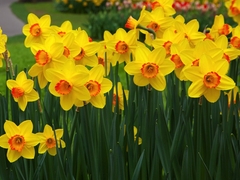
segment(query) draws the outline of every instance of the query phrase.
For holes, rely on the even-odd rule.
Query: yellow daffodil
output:
[[[75,35],[73,33],[69,32],[70,33],[65,34],[63,37],[59,36],[56,37],[57,40],[55,41],[62,43],[64,47],[63,55],[67,57],[70,60],[74,60],[74,56],[75,58],[79,53],[79,49],[81,48],[78,43],[76,43],[75,39]]]
[[[113,97],[112,106],[113,104],[112,110],[114,113],[114,108],[115,108],[117,104],[116,104],[118,101],[118,105],[120,110],[124,110],[124,94],[126,98],[126,100],[128,100],[129,92],[128,90],[123,90],[122,84],[119,82],[118,81],[117,86],[118,87],[114,86],[113,93]]]
[[[38,94],[33,88],[34,84],[33,80],[29,79],[27,79],[27,77],[24,71],[22,71],[17,75],[16,80],[10,80],[12,79],[6,81],[7,86],[10,90],[13,98],[18,104],[19,108],[23,111],[25,111],[26,107],[28,102],[32,102],[37,100],[39,99],[39,95]]]
[[[55,34],[56,33],[58,35],[60,36],[58,37],[63,37],[67,34],[72,32],[73,31],[72,29],[72,25],[70,21],[65,21],[60,25],[62,26],[57,26],[55,25],[51,26],[51,28]]]
[[[32,121],[31,120],[27,120],[23,121],[18,127],[14,122],[7,120],[4,124],[4,129],[6,134],[0,136],[0,147],[8,149],[7,153],[7,157],[8,159],[11,163],[16,161],[21,157],[28,159],[33,159],[35,155],[35,151],[34,146],[35,146],[39,143],[39,139],[37,135],[32,133],[33,127]]]
[[[175,71],[174,71],[176,76],[182,81],[185,80],[187,80],[184,75],[185,74],[181,73],[186,64],[184,64],[183,60],[182,55],[185,50],[187,50],[191,49],[187,39],[184,39],[177,44],[173,44],[170,49],[171,55],[170,54],[170,59],[173,63],[174,61],[175,67]]]
[[[78,32],[75,39],[77,43],[80,47],[78,55],[74,57],[75,62],[78,66],[78,64],[85,65],[92,67],[96,66],[98,63],[98,59],[96,55],[96,54],[100,48],[100,44],[96,42],[91,41],[86,31],[82,30],[83,31],[78,31]]]
[[[228,10],[228,16],[233,18],[233,20],[239,24],[240,22],[240,0],[227,0],[229,1],[225,1],[225,5]]]
[[[232,28],[229,24],[225,24],[224,20],[224,16],[221,14],[219,15],[215,15],[214,21],[212,27],[208,29],[211,31],[209,33],[211,38],[215,39],[221,35],[226,35],[226,36],[230,34],[232,32]]]
[[[240,49],[237,49],[233,47],[229,47],[228,38],[224,35],[222,35],[217,38],[216,37],[215,43],[217,47],[222,49],[224,54],[223,53],[223,58],[225,59],[229,62],[236,59],[240,54]]]
[[[32,44],[37,43],[43,43],[45,40],[50,34],[51,30],[50,31],[51,18],[49,15],[45,15],[39,18],[34,14],[32,13],[30,13],[27,18],[28,22],[28,24],[24,25],[22,31],[23,33],[26,37],[24,43],[25,46],[27,47],[31,47]]]
[[[61,70],[52,68],[47,70],[46,73],[46,79],[50,82],[49,89],[50,93],[57,97],[60,97],[60,104],[62,108],[66,111],[72,108],[73,105],[75,104],[76,100],[85,101],[89,100],[91,97],[89,92],[87,88],[84,86],[87,81],[89,77],[88,69],[85,66],[79,65],[76,66],[74,62],[70,61],[69,60]]]
[[[187,23],[183,23],[179,21],[175,21],[175,23],[174,24],[177,31],[177,33],[181,33],[184,38],[188,39],[190,45],[193,47],[199,42],[204,40],[205,36],[206,37],[204,33],[200,32],[199,31],[199,23],[195,18]]]
[[[240,51],[240,25],[236,26],[235,28],[233,28],[232,32],[232,36],[230,40],[230,46],[236,49],[239,49]]]
[[[104,68],[102,65],[98,65],[94,67],[89,71],[89,78],[87,82],[86,81],[85,86],[88,90],[90,94],[91,98],[90,100],[86,101],[86,103],[90,102],[94,107],[98,108],[102,108],[104,107],[106,103],[106,99],[105,98],[104,93],[109,92],[112,87],[112,83],[109,79],[105,78],[103,78],[104,74]]]
[[[175,67],[174,63],[168,59],[164,58],[166,57],[166,52],[164,48],[160,47],[151,51],[146,47],[142,46],[141,48],[137,48],[135,54],[135,61],[129,62],[124,68],[126,72],[130,75],[134,75],[134,76],[133,80],[136,85],[141,86],[145,86],[150,84],[153,88],[159,91],[165,90],[166,84],[165,76],[173,71]]]
[[[165,30],[173,25],[173,20],[175,20],[171,17],[165,16],[164,13],[163,9],[160,7],[158,7],[156,8],[150,12],[149,11],[145,11],[146,16],[145,14],[142,24],[141,22],[141,26],[145,27],[154,31],[156,37],[154,38],[162,38],[163,34]],[[145,30],[139,30],[143,33],[146,34],[145,43],[148,43],[146,44],[151,45],[153,40],[152,33],[149,32]]]
[[[174,0],[153,0],[152,3],[152,9],[154,9],[158,7],[161,7],[163,9],[165,16],[171,16],[175,14],[176,12],[172,5],[173,5]]]
[[[132,16],[128,16],[130,17],[127,19],[126,25],[125,23],[125,28],[130,29],[136,29],[143,20],[146,14],[144,13],[146,10],[145,11],[146,7],[147,6],[143,6],[141,12],[140,11],[140,15],[138,19],[138,20],[134,18]]]
[[[162,38],[156,38],[156,39],[152,41],[152,45],[154,48],[163,47],[165,48],[167,56],[171,54],[171,46],[172,44],[176,44],[180,42],[183,38],[184,37],[180,35],[182,34],[176,33],[170,28],[168,28],[168,29],[164,31]]]
[[[38,133],[36,134],[39,138],[39,143],[38,153],[41,154],[45,153],[47,150],[50,155],[55,156],[57,154],[56,147],[58,144],[58,148],[65,148],[66,146],[65,142],[61,139],[63,135],[63,129],[57,129],[55,130],[56,138],[55,137],[54,132],[52,128],[52,127],[47,124],[46,124],[42,133]]]
[[[219,99],[221,90],[229,90],[234,88],[235,87],[235,83],[231,78],[226,75],[228,70],[229,64],[226,60],[223,59],[215,60],[210,56],[206,54],[200,58],[199,62],[199,66],[194,66],[187,68],[183,71],[185,75],[186,78],[192,82],[188,90],[188,95],[193,98],[197,98],[203,95],[209,102],[213,103],[215,102]]]
[[[107,65],[107,75],[109,72],[110,68],[110,64],[111,62],[112,66],[115,66],[117,61],[113,58],[113,54],[114,54],[112,50],[107,49],[107,44],[113,40],[114,40],[114,35],[110,33],[110,32],[106,30],[103,35],[103,40],[98,43],[101,45],[99,51],[97,53],[98,60],[98,64]],[[106,61],[107,63],[107,64],[105,63]]]
[[[47,69],[52,68],[61,68],[64,64],[68,60],[66,56],[64,56],[64,47],[62,43],[58,42],[56,42],[56,38],[54,36],[50,36],[52,37],[48,37],[45,41],[44,44],[34,44],[31,48],[31,50],[34,55],[36,62],[30,69],[27,73],[32,77],[38,77],[38,81],[40,88],[44,88],[47,85],[48,81],[46,80],[45,73]]]
[[[131,53],[136,49],[137,45],[136,31],[135,30],[131,30],[127,32],[124,29],[120,28],[119,28],[114,35],[114,40],[110,41],[106,44],[108,50],[112,51],[113,53],[113,57],[114,61],[118,61],[120,63],[124,62],[129,62]]]

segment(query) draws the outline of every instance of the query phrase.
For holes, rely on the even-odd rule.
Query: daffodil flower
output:
[[[134,76],[133,80],[136,85],[141,86],[145,86],[150,84],[153,88],[159,91],[165,90],[166,84],[165,76],[173,71],[175,67],[174,63],[168,59],[164,58],[166,57],[166,50],[162,47],[160,47],[151,51],[146,47],[142,46],[141,48],[137,48],[135,54],[135,61],[129,62],[124,68],[126,72],[130,75],[134,75]]]
[[[28,102],[32,102],[37,100],[39,99],[39,95],[33,88],[34,83],[33,80],[29,79],[27,79],[27,77],[24,71],[22,71],[17,75],[16,80],[10,80],[12,79],[6,81],[7,86],[11,91],[12,96],[14,100],[18,103],[19,107],[22,111],[25,111],[26,107]]]
[[[25,46],[27,47],[31,47],[33,44],[38,43],[43,43],[45,40],[50,34],[52,32],[50,28],[51,20],[51,19],[50,15],[45,15],[39,18],[34,14],[32,13],[30,13],[27,18],[28,22],[28,24],[24,25],[22,30],[24,35],[26,36],[24,43]]]
[[[63,109],[67,111],[68,110],[75,104],[76,100],[85,101],[89,100],[91,96],[88,90],[84,85],[87,81],[89,76],[88,71],[86,67],[82,65],[77,65],[77,67],[73,61],[68,61],[62,69],[60,70],[52,68],[47,70],[46,73],[46,77],[49,82],[50,82],[49,89],[50,93],[57,97],[60,97],[60,104]]]
[[[35,153],[35,151],[34,146],[35,146],[39,143],[39,139],[37,135],[32,133],[33,127],[32,121],[31,120],[27,120],[23,121],[18,127],[14,122],[7,120],[4,124],[4,129],[6,133],[1,136],[0,137],[0,147],[8,149],[7,153],[7,157],[10,162],[14,162],[18,160],[21,157],[28,159],[34,159]]]
[[[38,133],[36,134],[39,138],[39,143],[38,153],[41,154],[45,153],[47,150],[50,155],[55,156],[57,154],[56,147],[57,146],[59,148],[65,148],[66,146],[65,142],[61,139],[63,135],[63,129],[57,129],[55,130],[56,138],[55,137],[54,132],[51,126],[47,124],[46,124],[42,133]]]
[[[206,54],[202,56],[199,60],[199,66],[192,66],[188,68],[186,68],[183,72],[186,78],[192,82],[192,83],[188,89],[188,95],[193,98],[197,98],[203,95],[209,102],[213,103],[217,101],[219,99],[221,90],[229,90],[234,88],[235,87],[235,83],[231,78],[226,75],[228,71],[229,65],[229,64],[226,60],[222,59],[218,60],[214,60],[211,56]]]
[[[94,67],[89,71],[89,78],[85,84],[85,86],[88,90],[90,94],[91,97],[90,100],[86,101],[86,103],[90,102],[94,107],[98,108],[102,108],[104,107],[106,103],[106,99],[105,98],[104,93],[109,92],[112,87],[112,83],[109,79],[105,78],[103,78],[104,74],[104,68],[102,65],[98,65]],[[81,107],[83,104],[84,103],[77,105]]]

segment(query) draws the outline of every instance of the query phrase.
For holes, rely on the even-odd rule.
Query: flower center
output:
[[[79,54],[75,57],[73,58],[77,61],[78,61],[82,59],[85,55],[85,52],[82,47],[81,50]]]
[[[228,24],[224,24],[222,28],[223,29],[219,29],[218,32],[220,35],[228,35],[230,32],[230,26]]]
[[[59,34],[58,35],[61,37],[62,37],[67,33],[62,31],[61,31],[57,33]]]
[[[127,21],[125,25],[125,28],[131,29],[135,29],[134,28],[137,23],[137,20],[135,19],[131,16],[130,16]]]
[[[240,38],[235,36],[231,38],[230,43],[233,47],[240,49]]]
[[[152,9],[153,10],[158,7],[161,7],[161,4],[157,1],[155,1],[151,3]]]
[[[11,150],[15,150],[19,152],[21,152],[25,144],[25,140],[23,136],[17,135],[12,136],[8,141],[9,146],[10,145]]]
[[[47,52],[43,50],[39,50],[36,54],[35,57],[36,61],[39,65],[43,66],[49,62],[50,62],[51,59],[50,58]]]
[[[104,66],[105,66],[105,62],[103,58],[99,57],[98,58],[98,64],[100,64]]]
[[[151,21],[153,22],[150,22],[147,26],[147,28],[154,30],[154,32],[156,32],[160,29],[160,25],[155,22]]]
[[[18,98],[23,96],[24,95],[24,91],[23,88],[19,87],[14,87],[13,89],[12,87],[11,93],[14,98]]]
[[[229,8],[231,12],[234,16],[236,16],[240,14],[240,9],[239,9],[236,7],[230,6],[230,8]]]
[[[65,46],[64,47],[63,55],[67,57],[68,58],[70,54],[70,50]]]
[[[64,80],[61,80],[56,84],[55,89],[59,94],[64,95],[69,94],[70,93],[72,89],[72,85],[68,82]]]
[[[46,142],[47,147],[50,148],[56,147],[56,142],[54,138],[48,138]]]
[[[163,46],[165,48],[167,56],[168,55],[170,54],[170,48],[172,44],[172,42],[168,41],[164,43]]]
[[[175,63],[175,67],[178,68],[183,67],[181,66],[185,66],[184,65],[179,56],[180,55],[175,54],[171,56],[171,60]]]
[[[220,76],[215,72],[211,72],[207,73],[204,77],[204,80],[203,81],[204,85],[208,88],[215,88],[219,85],[221,77],[222,76]]]
[[[154,63],[152,63],[148,62],[148,63],[143,64],[141,70],[141,71],[144,77],[145,76],[147,78],[153,78],[158,74],[159,70],[159,66]]]
[[[37,24],[33,24],[30,28],[30,31],[31,35],[36,37],[41,35],[42,31],[41,33],[41,29],[38,23],[35,23]]]
[[[129,48],[127,44],[123,41],[119,41],[116,45],[115,48],[118,53],[123,54],[127,52]]]
[[[192,62],[192,66],[199,66],[199,59],[197,59]]]
[[[85,84],[85,85],[89,91],[91,96],[95,96],[98,95],[101,90],[101,85],[96,81],[90,80],[90,81]]]
[[[226,54],[224,52],[223,57],[223,59],[226,59],[230,64],[230,57]]]

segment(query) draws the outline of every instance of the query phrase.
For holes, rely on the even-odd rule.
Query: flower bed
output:
[[[150,10],[143,6],[138,18],[130,16],[124,25],[128,31],[120,27],[113,34],[106,30],[100,42],[95,41],[80,27],[74,30],[70,21],[64,21],[61,26],[51,25],[51,16],[47,15],[39,17],[32,13],[28,14],[28,22],[23,28],[23,33],[26,37],[24,43],[35,59],[30,69],[18,72],[14,65],[16,60],[12,60],[7,48],[7,36],[0,32],[0,41],[1,65],[6,67],[6,95],[0,94],[0,154],[1,162],[0,179],[144,179],[215,179],[222,180],[239,178],[240,150],[240,105],[239,101],[240,67],[240,25],[234,26],[226,23],[223,15],[216,15],[213,20],[213,24],[207,28],[203,32],[199,31],[199,23],[195,18],[187,22],[181,14],[175,17],[171,2],[153,1]],[[234,20],[238,23],[238,14],[234,3],[238,1],[233,1],[228,10],[235,16]]]

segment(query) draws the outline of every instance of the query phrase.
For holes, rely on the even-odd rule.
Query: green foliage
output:
[[[105,3],[106,5],[107,0],[77,0],[79,1],[73,0],[65,0],[63,1],[55,0],[55,6],[58,11],[65,12],[82,13],[94,12],[96,13],[100,11],[105,9],[106,8]]]
[[[113,34],[114,34],[119,27],[124,28],[125,24],[126,23],[128,18],[130,15],[134,17],[134,18],[138,18],[140,10],[133,10],[129,8],[125,8],[121,10],[117,10],[116,8],[118,7],[114,7],[107,10],[98,12],[99,13],[89,13],[88,16],[88,27],[89,33],[92,38],[99,39],[103,39],[103,35],[105,30],[107,30]]]

